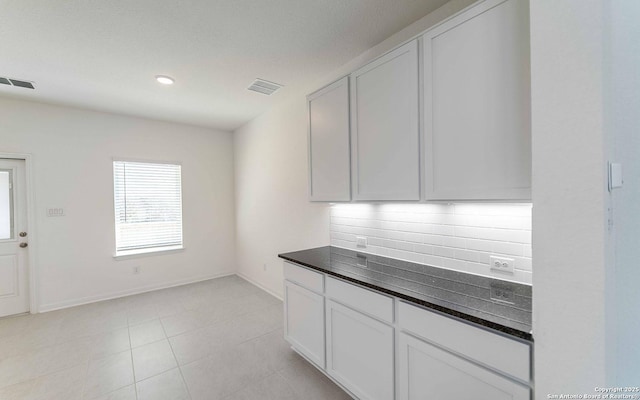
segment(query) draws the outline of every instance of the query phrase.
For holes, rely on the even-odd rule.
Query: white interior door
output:
[[[22,313],[29,311],[29,295],[28,264],[26,247],[28,243],[27,231],[25,161],[21,160],[0,159],[0,317],[10,315]]]

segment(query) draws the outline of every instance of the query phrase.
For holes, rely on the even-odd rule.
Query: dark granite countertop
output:
[[[532,290],[531,286],[399,260],[330,246],[279,254],[281,258],[310,268],[402,299],[429,308],[523,339],[532,341],[531,329],[532,307]],[[504,294],[509,301],[496,299]]]

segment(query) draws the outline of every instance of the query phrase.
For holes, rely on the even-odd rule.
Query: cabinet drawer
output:
[[[381,320],[391,323],[393,322],[393,299],[353,285],[333,278],[327,277],[326,284],[326,296],[354,309],[364,312]]]
[[[284,269],[283,271],[285,279],[322,294],[324,288],[323,281],[323,275],[321,274],[288,262],[284,262]]]
[[[399,308],[398,322],[401,329],[426,339],[431,342],[456,353],[526,382],[530,382],[530,345],[510,339],[429,311],[404,303],[400,303]]]

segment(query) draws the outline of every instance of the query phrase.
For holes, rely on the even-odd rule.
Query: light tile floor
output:
[[[235,275],[189,285],[41,314],[0,319],[0,400],[218,400],[238,399],[243,400],[308,400],[351,399],[348,395],[290,349],[283,337],[283,317],[282,302]]]

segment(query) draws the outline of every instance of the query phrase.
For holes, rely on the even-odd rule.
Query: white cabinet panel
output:
[[[324,289],[324,275],[320,273],[312,271],[308,269],[285,261],[283,265],[283,274],[285,279],[292,282],[307,288],[318,293],[322,293]]]
[[[393,299],[391,298],[337,279],[327,277],[326,284],[326,296],[354,309],[368,314],[389,323],[393,323]]]
[[[285,337],[292,345],[295,349],[299,351],[323,369],[325,365],[324,299],[324,297],[285,280],[285,294],[284,298],[285,316]]]
[[[418,63],[418,49],[417,41],[413,41],[394,50],[351,74],[352,172],[354,186],[353,191],[353,200],[420,200],[419,104]]]
[[[530,400],[530,389],[491,372],[474,364],[406,334],[401,332],[399,342],[399,390],[400,400],[440,400],[445,399],[468,400]]]
[[[399,315],[398,319],[400,328],[434,343],[444,348],[463,355],[468,358],[501,371],[506,374],[526,382],[530,381],[530,357],[531,349],[529,344],[502,336],[427,310],[401,302],[398,308]]]
[[[349,124],[349,81],[346,77],[308,96],[309,128],[310,196],[311,201],[349,201],[351,197],[350,178],[350,147]]]
[[[427,200],[531,199],[530,67],[528,2],[523,0],[488,0],[429,31],[423,37],[424,98],[426,194]]]
[[[373,319],[327,299],[327,316],[326,320],[327,338],[327,373],[362,400],[369,399],[389,400],[394,398],[394,354],[393,328]]]

